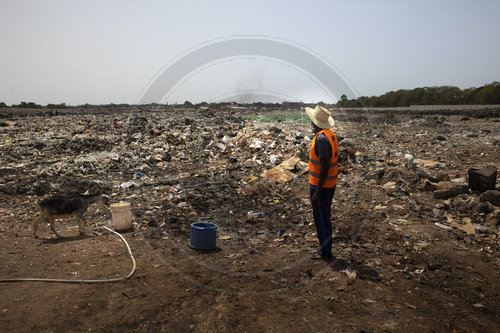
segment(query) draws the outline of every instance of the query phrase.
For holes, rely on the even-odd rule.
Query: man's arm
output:
[[[321,191],[324,184],[328,175],[329,167],[329,159],[327,158],[320,158],[320,174],[319,181],[314,194],[312,198],[311,197],[311,202],[313,206],[318,206]]]

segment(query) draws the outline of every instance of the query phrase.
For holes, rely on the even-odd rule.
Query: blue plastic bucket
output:
[[[197,250],[211,250],[216,248],[217,225],[213,223],[201,222],[191,223],[190,243],[190,247]]]

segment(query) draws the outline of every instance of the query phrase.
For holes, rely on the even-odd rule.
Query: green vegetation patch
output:
[[[310,121],[307,114],[295,113],[288,113],[286,114],[276,114],[254,115],[243,115],[242,118],[248,120],[253,121],[257,121],[263,123],[280,122],[284,122],[289,121],[301,123],[309,123]]]

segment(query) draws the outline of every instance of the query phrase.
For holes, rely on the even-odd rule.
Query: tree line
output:
[[[409,90],[403,89],[388,92],[380,96],[364,96],[354,99],[349,99],[346,95],[342,95],[336,105],[342,107],[408,107],[412,105],[451,105],[500,104],[500,82],[495,81],[478,88],[469,88],[462,90],[457,87],[451,86],[429,87],[416,88]],[[13,104],[12,107],[27,108],[43,108],[43,106],[32,102],[22,102],[18,105]],[[63,103],[58,104],[48,104],[45,108],[52,109],[65,109],[71,107]],[[205,106],[209,104],[205,102],[195,105],[187,101],[182,105],[187,106]],[[130,106],[127,104],[112,104],[100,105],[102,107]],[[254,103],[254,106],[265,105],[269,105],[266,103]],[[0,102],[0,107],[8,107],[4,102]],[[86,104],[80,107],[89,107],[92,105]],[[225,103],[218,103],[221,105]]]
[[[478,88],[469,88],[462,90],[457,87],[450,86],[430,87],[415,88],[410,90],[403,89],[388,92],[380,96],[376,96],[368,97],[364,96],[354,99],[349,99],[344,94],[336,105],[342,107],[407,107],[413,105],[461,105],[484,104],[500,104],[500,82],[495,81]]]

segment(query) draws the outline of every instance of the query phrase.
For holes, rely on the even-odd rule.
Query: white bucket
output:
[[[117,231],[122,230],[127,230],[131,228],[131,215],[130,204],[127,202],[121,202],[110,205],[112,217],[112,225],[113,229]]]

